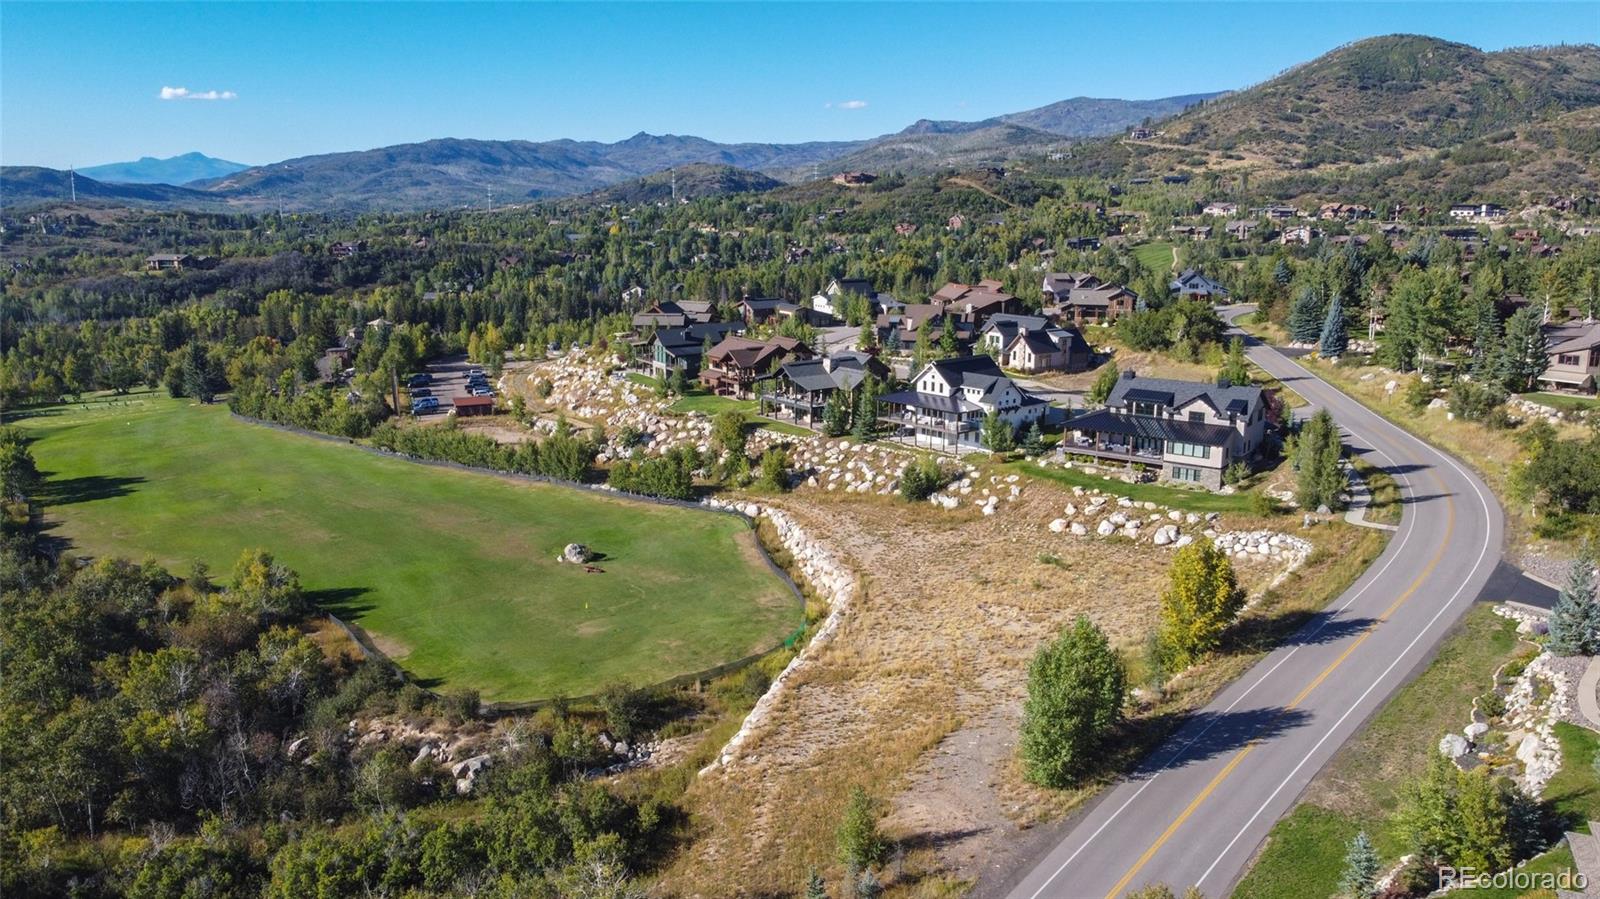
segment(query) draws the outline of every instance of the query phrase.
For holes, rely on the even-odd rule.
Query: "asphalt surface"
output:
[[[1247,338],[1249,358],[1316,406],[1328,408],[1343,429],[1347,445],[1390,472],[1401,489],[1406,511],[1386,550],[1338,600],[1188,720],[1170,740],[1042,849],[1035,864],[980,892],[1020,899],[1119,897],[1141,886],[1163,881],[1179,892],[1193,884],[1209,897],[1226,896],[1277,819],[1291,809],[1305,786],[1360,725],[1430,657],[1432,650],[1484,589],[1502,559],[1503,515],[1491,492],[1470,469],[1373,413],[1281,353]]]

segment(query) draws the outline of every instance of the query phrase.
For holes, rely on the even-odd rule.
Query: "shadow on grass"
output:
[[[113,476],[91,475],[73,478],[58,479],[50,476],[54,473],[45,473],[46,481],[38,491],[37,499],[45,506],[57,506],[115,498],[131,494],[135,486],[144,483],[146,479],[139,476]]]
[[[344,588],[328,588],[305,591],[305,598],[322,610],[337,616],[349,623],[359,619],[363,613],[376,607],[372,602],[361,603],[355,602],[370,591],[364,587],[346,587]]]

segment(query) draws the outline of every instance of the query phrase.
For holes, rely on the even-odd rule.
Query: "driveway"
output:
[[[980,881],[978,895],[1041,899],[1045,897],[1116,897],[1144,885],[1163,881],[1179,891],[1194,884],[1207,896],[1226,896],[1275,822],[1292,807],[1302,790],[1369,715],[1428,660],[1434,648],[1478,596],[1501,561],[1503,514],[1490,490],[1463,465],[1362,406],[1285,355],[1246,336],[1248,358],[1317,406],[1331,410],[1353,449],[1393,475],[1403,495],[1404,515],[1385,552],[1321,615],[1222,692],[1117,786],[1107,789],[1089,809],[1038,837],[1034,864]],[[1229,321],[1250,307],[1225,309]]]

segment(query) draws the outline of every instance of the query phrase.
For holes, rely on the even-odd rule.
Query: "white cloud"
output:
[[[237,98],[237,94],[230,90],[219,91],[215,90],[201,91],[191,91],[184,87],[178,87],[162,86],[158,97],[162,100],[199,100],[206,101],[233,100]]]
[[[838,108],[848,110],[856,110],[866,108],[869,103],[864,100],[854,99],[841,102],[838,104]]]

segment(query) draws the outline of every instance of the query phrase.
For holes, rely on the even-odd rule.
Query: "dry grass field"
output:
[[[1024,785],[1014,756],[1028,661],[1037,647],[1080,613],[1088,615],[1132,655],[1153,626],[1166,576],[1165,553],[1124,541],[1073,538],[1046,530],[1071,495],[1049,483],[1034,482],[995,516],[942,513],[889,500],[802,494],[781,502],[811,532],[868,573],[863,596],[836,638],[784,697],[772,722],[754,737],[740,761],[696,781],[686,797],[695,822],[692,843],[663,878],[663,887],[674,895],[759,895],[794,892],[813,866],[838,883],[832,836],[851,786],[864,785],[885,807],[885,830],[903,847],[903,861],[891,864],[892,895],[940,896],[975,878],[985,864],[1003,863],[1020,829],[1059,815],[1091,795],[1098,784],[1062,794]],[[1377,532],[1330,526],[1316,531],[1319,548],[1307,565],[1251,613],[1251,646],[1177,678],[1163,702],[1144,710],[1123,741],[1129,759],[1171,724],[1171,712],[1197,706],[1256,657],[1263,640],[1295,620],[1288,607],[1320,607],[1330,595],[1325,585],[1349,580],[1383,545]],[[1240,566],[1241,581],[1255,594],[1278,572],[1264,563]],[[1227,525],[1249,527],[1267,523],[1242,520]],[[1271,526],[1291,528],[1291,519],[1279,518]]]

